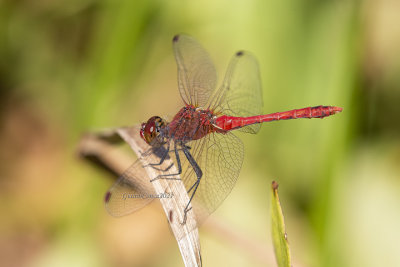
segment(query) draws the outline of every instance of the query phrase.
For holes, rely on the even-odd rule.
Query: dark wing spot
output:
[[[242,51],[238,51],[236,54],[236,56],[241,56],[245,53]]]
[[[177,42],[179,39],[179,35],[175,35],[173,38],[173,42]]]
[[[108,191],[105,195],[105,199],[104,197],[105,203],[108,203],[110,199],[112,194],[110,194],[112,193]]]

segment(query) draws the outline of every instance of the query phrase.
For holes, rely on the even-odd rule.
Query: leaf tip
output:
[[[272,185],[271,186],[273,190],[277,190],[279,186],[279,185],[276,181],[272,181]]]

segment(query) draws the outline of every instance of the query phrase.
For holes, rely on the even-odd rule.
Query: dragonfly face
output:
[[[161,117],[157,116],[152,116],[146,123],[142,123],[140,133],[141,138],[148,144],[153,145],[158,142],[156,141],[163,141],[161,140],[157,140],[163,137],[161,136],[160,136],[162,128],[166,125],[166,122]]]

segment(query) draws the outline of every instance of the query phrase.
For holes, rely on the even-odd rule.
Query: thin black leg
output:
[[[149,164],[144,166],[144,167],[153,166],[157,166],[162,164],[167,157],[170,147],[170,142],[167,142],[167,147],[166,149],[162,149],[162,154],[157,156],[161,157],[160,158],[160,162],[158,163],[149,163]]]
[[[184,218],[182,224],[185,224],[187,219],[187,214],[192,208],[190,207],[189,209],[189,206],[197,190],[201,180],[203,174],[201,169],[193,157],[190,153],[189,150],[184,148],[183,151],[186,157],[194,170],[196,174],[197,178],[196,182],[194,183],[188,191],[188,193],[193,190],[189,201],[184,210]]]
[[[159,179],[176,180],[182,180],[179,178],[173,178],[168,176],[176,176],[181,174],[182,172],[182,167],[179,155],[179,150],[176,145],[176,143],[175,142],[174,148],[176,160],[177,161],[178,173],[172,174],[159,175],[155,178],[149,181],[152,182]],[[166,168],[168,169],[173,166],[170,166]]]
[[[182,150],[187,159],[191,165],[196,175],[197,179],[196,181],[191,187],[188,191],[188,195],[193,189],[193,191],[191,194],[190,199],[186,206],[184,210],[184,218],[182,224],[181,222],[182,225],[186,223],[187,217],[187,213],[193,208],[191,207],[189,208],[190,205],[197,190],[201,180],[203,174],[201,169],[189,151],[190,147],[184,146],[180,149],[177,148],[176,143],[174,149],[175,152],[175,156],[177,161],[178,173],[172,174],[170,174],[160,175],[150,181],[152,182],[159,179],[176,180],[180,180],[180,178],[176,178],[170,177],[168,176],[173,176],[180,175],[182,172],[182,167],[178,151]]]
[[[168,149],[170,149],[170,143],[168,143],[168,146],[166,150],[165,154],[163,154],[159,163],[151,163],[147,165],[142,166],[145,167],[151,167],[156,170],[158,171],[162,171],[164,172],[169,170],[173,165],[173,163],[170,164],[167,168],[163,169],[155,167],[156,166],[161,165],[163,163],[169,152],[171,152],[173,151]],[[181,148],[177,150],[179,151],[184,150]],[[186,148],[191,149],[191,147],[187,146],[186,147]],[[174,150],[175,152],[175,147]]]

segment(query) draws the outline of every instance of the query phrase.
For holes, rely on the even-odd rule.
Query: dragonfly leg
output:
[[[179,178],[174,178],[169,176],[176,176],[181,174],[182,172],[182,168],[180,159],[178,151],[180,151],[179,150],[175,144],[174,150],[175,152],[176,161],[177,161],[178,172],[174,174],[171,174],[159,175],[155,178],[149,181],[152,182],[159,179],[174,180],[182,180]],[[167,170],[171,167],[172,167],[173,164],[171,164],[168,168],[167,166]]]
[[[167,157],[170,147],[170,144],[168,141],[166,149],[161,149],[161,152],[156,155],[159,156],[160,160],[158,163],[150,163],[146,165],[142,166],[145,167],[154,166],[158,166],[162,164]]]
[[[194,170],[196,174],[197,178],[196,182],[194,183],[188,191],[189,194],[193,189],[192,195],[191,193],[190,199],[184,210],[184,218],[182,223],[180,224],[184,225],[186,222],[187,218],[187,214],[192,208],[191,206],[189,209],[189,207],[194,196],[197,190],[200,183],[201,179],[203,175],[202,171],[193,157],[187,149],[183,149],[183,151],[186,157]]]
[[[166,153],[161,156],[161,159],[159,163],[152,163],[142,166],[145,167],[151,167],[156,170],[159,171],[164,171],[164,172],[169,170],[173,165],[173,163],[170,164],[167,168],[163,169],[155,167],[156,166],[161,165],[164,161],[166,157],[167,159],[167,154],[170,152],[175,151],[175,149],[173,150],[169,150],[170,146],[169,142],[168,145],[168,146],[164,153]],[[180,151],[184,149],[180,148],[177,150]],[[186,148],[191,149],[191,147],[187,146],[186,147]]]
[[[154,165],[149,165],[151,164],[143,166],[144,167],[151,167],[151,168],[156,170],[158,171],[165,172],[169,170],[174,164],[172,162],[169,166],[164,169],[155,167]]]

